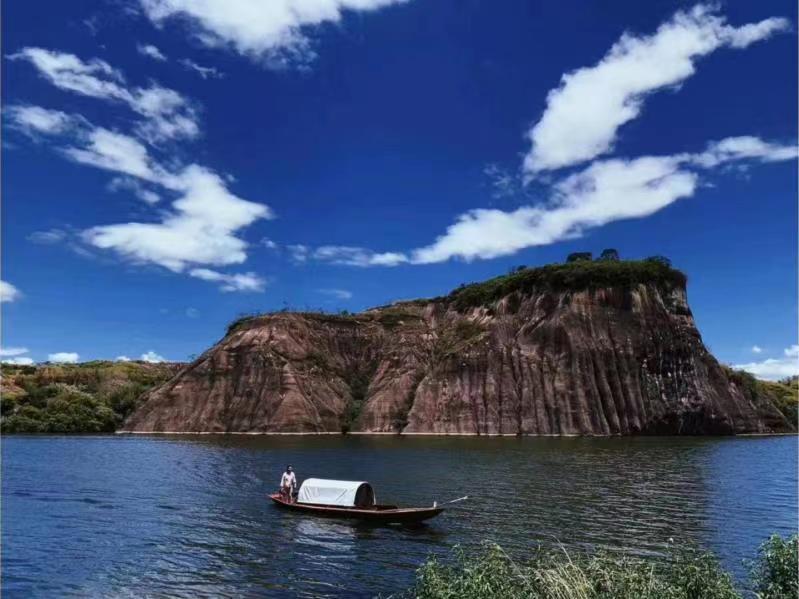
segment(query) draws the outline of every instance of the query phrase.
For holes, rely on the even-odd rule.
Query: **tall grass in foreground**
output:
[[[514,561],[496,544],[485,544],[480,552],[470,554],[456,546],[452,561],[444,563],[432,558],[418,570],[415,587],[403,595],[423,599],[475,599],[479,598],[514,599],[738,599],[745,596],[767,599],[792,599],[799,596],[799,580],[797,556],[797,536],[787,540],[775,535],[761,546],[758,558],[752,565],[752,591],[745,595],[735,588],[731,575],[724,571],[711,554],[676,549],[664,559],[655,560],[602,553],[592,555],[581,553],[569,554],[566,550],[538,549],[528,561],[521,563]]]

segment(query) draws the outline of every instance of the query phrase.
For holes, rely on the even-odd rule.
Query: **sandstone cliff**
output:
[[[166,383],[150,391],[122,428],[127,431],[294,432],[368,431],[373,432],[563,435],[714,434],[791,431],[792,426],[768,399],[740,390],[704,346],[686,301],[685,277],[665,264],[647,261],[577,263],[524,270],[479,284],[462,287],[446,297],[395,304],[350,316],[301,313],[277,313],[240,320],[216,345]]]

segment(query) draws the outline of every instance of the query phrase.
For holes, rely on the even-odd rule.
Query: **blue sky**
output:
[[[624,258],[666,255],[689,276],[689,299],[705,341],[718,358],[772,378],[797,371],[797,163],[796,3],[579,2],[380,0],[315,0],[192,2],[185,0],[110,0],[96,3],[5,3],[3,18],[3,359],[29,361],[160,357],[182,360],[209,347],[237,314],[286,308],[355,311],[405,298],[439,295],[459,285],[504,273],[511,267],[561,261],[571,251],[617,248]]]

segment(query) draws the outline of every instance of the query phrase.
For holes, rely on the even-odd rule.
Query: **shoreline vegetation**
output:
[[[1,394],[0,407],[0,429],[1,433],[79,434],[106,433],[135,434],[119,430],[124,420],[139,404],[144,393],[174,376],[184,363],[163,363],[94,361],[78,364],[0,365]],[[724,367],[729,378],[753,396],[768,395],[784,415],[794,423],[799,419],[799,379],[795,377],[777,382],[759,380],[748,373]],[[320,433],[292,432],[280,433],[223,433],[229,434],[274,435],[317,435],[321,434],[382,435],[397,436],[396,432],[379,433],[339,432]],[[518,435],[477,435],[442,433],[404,433],[409,436],[480,436],[493,437]],[[166,432],[149,434],[222,434],[205,431],[187,432]],[[567,438],[572,435],[545,435]]]
[[[498,599],[741,599],[748,596],[763,599],[793,599],[799,596],[799,541],[797,535],[787,539],[775,534],[760,546],[756,559],[746,564],[750,576],[743,588],[737,585],[732,575],[724,570],[712,554],[673,546],[661,558],[644,558],[604,552],[593,553],[569,552],[564,549],[535,548],[531,557],[524,561],[515,561],[498,544],[484,543],[481,550],[468,552],[456,546],[446,562],[432,557],[418,569],[415,585],[403,593],[392,597],[396,599],[481,599],[487,597]]]
[[[0,365],[2,399],[0,403],[0,430],[3,434],[16,433],[70,434],[87,433],[113,433],[137,406],[146,391],[170,379],[183,364],[160,363],[95,361],[77,364]]]

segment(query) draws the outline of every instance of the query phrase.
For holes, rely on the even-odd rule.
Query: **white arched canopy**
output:
[[[361,481],[344,481],[324,479],[310,478],[303,481],[300,488],[297,501],[302,503],[341,506],[346,507],[369,507],[375,504],[375,495],[370,483]]]

